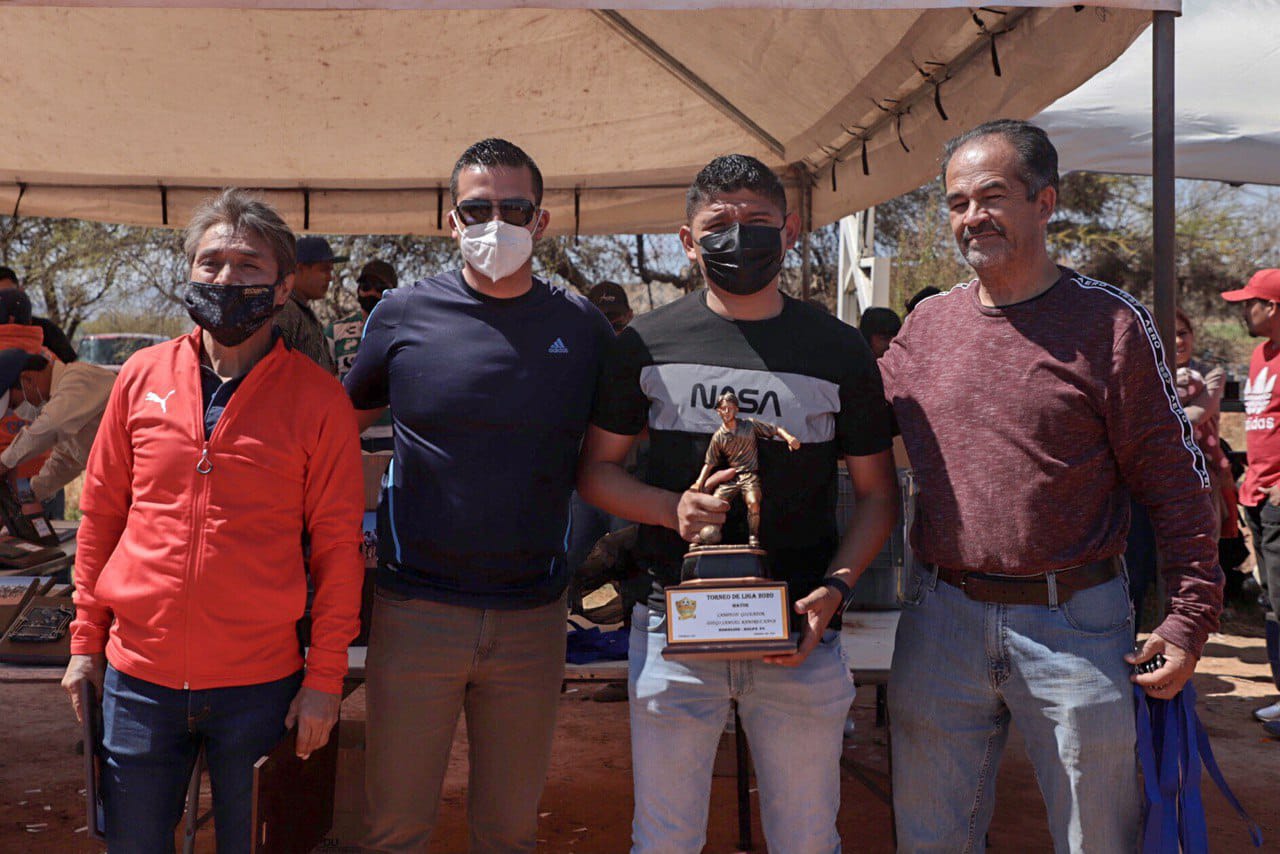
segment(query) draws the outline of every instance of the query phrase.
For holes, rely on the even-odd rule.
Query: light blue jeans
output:
[[[835,631],[827,631],[822,642],[800,666],[792,668],[752,661],[667,661],[661,654],[666,643],[665,616],[638,605],[634,610],[629,653],[630,716],[635,800],[632,854],[697,854],[705,844],[714,757],[730,711],[730,700],[737,700],[759,786],[763,828],[772,854],[830,854],[842,849],[835,823],[840,801],[839,762],[844,724],[856,690]]]
[[[899,852],[981,852],[994,807],[996,775],[1011,719],[1024,737],[1046,806],[1056,852],[1131,852],[1137,849],[1141,811],[1129,666],[1121,657],[1132,648],[1132,615],[1125,576],[1077,593],[1060,606],[1008,605],[972,601],[959,589],[937,579],[936,571],[920,569],[909,579],[896,639],[889,689],[894,799]]]

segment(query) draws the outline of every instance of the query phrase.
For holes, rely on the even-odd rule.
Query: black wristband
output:
[[[837,577],[831,576],[826,576],[822,582],[822,586],[831,588],[840,594],[841,598],[841,605],[840,610],[842,611],[848,606],[852,593],[852,589],[849,584]]]

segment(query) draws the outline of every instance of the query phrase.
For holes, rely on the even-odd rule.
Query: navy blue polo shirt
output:
[[[569,500],[578,450],[587,424],[603,352],[613,335],[608,322],[584,296],[535,279],[531,290],[513,299],[496,299],[476,292],[457,270],[386,292],[369,317],[356,360],[343,382],[356,408],[369,409],[389,405],[393,422],[394,454],[379,510],[379,585],[403,595],[477,608],[522,609],[553,602],[569,582],[565,554],[569,533]]]

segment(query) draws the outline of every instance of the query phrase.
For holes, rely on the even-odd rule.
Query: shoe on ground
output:
[[[1256,719],[1264,723],[1280,721],[1280,700],[1276,700],[1278,701],[1267,706],[1256,709],[1253,714]]]
[[[1264,732],[1270,737],[1280,739],[1280,720],[1266,721],[1262,724]]]

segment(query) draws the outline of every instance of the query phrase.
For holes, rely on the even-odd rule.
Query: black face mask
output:
[[[708,234],[699,241],[706,274],[712,283],[731,294],[745,296],[757,293],[773,281],[781,270],[784,256],[780,228],[765,225],[747,224],[735,224],[725,229]]]
[[[244,342],[267,322],[277,311],[275,304],[275,285],[245,285],[190,282],[184,297],[189,316],[203,329],[209,332],[215,341],[226,347],[234,347]]]
[[[366,316],[371,313],[373,309],[377,306],[381,299],[381,292],[374,294],[361,294],[357,295],[358,303],[362,311]]]

